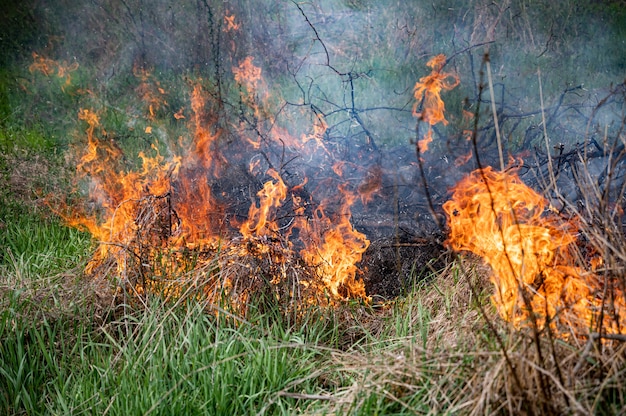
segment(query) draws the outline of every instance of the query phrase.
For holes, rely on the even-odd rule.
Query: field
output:
[[[435,414],[624,414],[626,407],[626,198],[626,9],[621,1],[577,2],[446,1],[438,3],[361,0],[298,2],[145,1],[41,2],[35,0],[7,5],[0,32],[0,412],[4,414]]]

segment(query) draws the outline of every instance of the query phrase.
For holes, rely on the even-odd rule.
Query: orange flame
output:
[[[367,170],[365,179],[359,184],[358,189],[359,194],[363,205],[369,204],[373,200],[374,196],[380,192],[383,186],[382,179],[383,174],[382,169],[379,165],[375,165]]]
[[[69,225],[87,229],[95,239],[101,242],[96,253],[87,267],[88,271],[109,255],[118,259],[118,271],[123,267],[121,259],[123,250],[130,242],[137,230],[137,215],[139,202],[148,195],[162,197],[169,189],[169,175],[179,167],[175,161],[166,162],[154,146],[155,156],[150,158],[142,152],[138,155],[142,161],[142,168],[138,171],[123,171],[119,162],[123,152],[111,142],[102,140],[96,136],[96,130],[99,126],[99,119],[96,113],[84,108],[79,113],[79,118],[87,123],[87,149],[77,166],[79,178],[90,178],[89,198],[100,206],[102,212],[92,213],[80,212],[76,210],[70,214],[64,216]]]
[[[139,263],[144,286],[135,286],[136,291],[159,290],[169,296],[178,296],[183,290],[171,277],[188,270],[190,262],[184,260],[185,253],[195,253],[204,260],[209,252],[216,253],[218,260],[238,255],[253,256],[272,253],[272,264],[279,264],[297,253],[315,272],[317,281],[303,281],[299,283],[320,293],[327,293],[331,302],[356,297],[367,299],[363,282],[358,279],[356,265],[369,245],[367,238],[352,227],[350,208],[357,197],[344,186],[338,188],[343,200],[336,215],[328,216],[330,200],[320,205],[310,221],[305,219],[304,208],[293,194],[294,217],[293,224],[280,228],[276,216],[288,196],[288,188],[276,170],[270,169],[266,172],[271,178],[257,194],[258,200],[249,207],[247,219],[238,228],[246,244],[234,237],[236,229],[228,228],[224,207],[213,194],[215,182],[227,162],[218,145],[219,131],[215,126],[217,117],[210,114],[212,99],[202,86],[202,79],[191,87],[189,113],[183,114],[185,106],[173,114],[166,114],[165,92],[147,71],[136,70],[142,84],[135,91],[146,105],[145,118],[153,122],[143,130],[147,133],[154,132],[153,125],[159,125],[159,132],[166,127],[158,121],[163,117],[188,120],[189,135],[180,135],[177,147],[169,142],[167,157],[163,156],[155,143],[150,151],[139,153],[139,168],[131,169],[123,163],[122,151],[102,128],[98,114],[90,109],[82,109],[77,117],[85,123],[86,146],[77,163],[77,184],[89,187],[89,194],[82,208],[65,207],[69,213],[61,214],[69,225],[87,229],[100,245],[85,270],[90,274],[103,265],[116,264],[117,276],[124,277],[131,269],[130,262]],[[259,147],[274,141],[289,149],[305,152],[306,138],[313,144],[308,150],[324,150],[329,162],[333,156],[320,143],[327,126],[322,114],[313,120],[312,135],[298,140],[282,127],[273,125],[262,140],[251,144]],[[252,65],[253,58],[249,57],[233,70],[235,79],[242,88],[242,98],[259,115],[255,100],[258,88],[264,85],[260,69]],[[298,229],[297,241],[275,239],[282,244],[275,245],[269,236],[292,236],[292,229]],[[373,181],[360,187],[363,199],[377,190]],[[261,169],[260,160],[252,158],[249,167],[253,173]],[[218,284],[227,289],[231,283],[228,276]],[[305,177],[302,184],[292,188],[295,194],[307,183]],[[272,276],[271,283],[280,281],[282,276]],[[341,175],[342,166],[336,165],[337,174]],[[247,139],[242,129],[242,141]],[[198,267],[205,263],[200,258]]]
[[[469,152],[456,158],[454,162],[455,167],[459,167],[465,164],[471,159],[473,155],[473,151],[471,149]]]
[[[418,144],[420,153],[427,151],[432,140],[432,126],[441,122],[445,125],[449,122],[444,118],[445,105],[441,97],[441,92],[451,90],[457,86],[460,81],[458,77],[452,73],[442,72],[443,67],[446,61],[445,55],[439,54],[431,59],[426,65],[432,69],[430,74],[420,79],[414,86],[414,97],[416,101],[413,108],[413,114],[421,120],[429,124],[429,128],[424,138],[418,141]],[[422,103],[422,111],[418,113],[417,109]]]
[[[190,162],[194,164],[200,163],[204,167],[208,169],[212,169],[212,173],[217,176],[219,175],[219,163],[224,161],[219,155],[216,148],[216,144],[219,134],[211,132],[211,128],[206,119],[206,112],[205,104],[207,100],[205,91],[199,82],[193,88],[191,96],[191,107],[193,114],[191,120],[191,128],[194,133],[194,143],[193,150],[190,155]]]
[[[140,98],[146,105],[146,113],[149,120],[155,120],[158,111],[164,109],[167,104],[165,97],[165,91],[161,86],[159,81],[153,79],[151,72],[146,69],[135,66],[133,70],[134,75],[141,81],[136,90],[137,93]]]
[[[184,112],[184,107],[182,107],[173,115],[176,120],[185,119]]]
[[[566,329],[587,330],[597,323],[598,312],[602,306],[601,285],[598,277],[575,264],[573,252],[578,229],[573,221],[568,221],[547,209],[546,199],[522,183],[515,170],[500,172],[489,167],[474,171],[455,186],[452,198],[443,205],[450,228],[450,235],[447,243],[455,250],[468,250],[480,256],[493,268],[492,282],[496,288],[492,299],[502,317],[519,327],[533,315],[541,329],[548,321],[562,323]],[[605,318],[604,330],[618,331],[626,322],[622,311],[621,323]],[[623,312],[626,304],[622,295],[616,303]]]
[[[259,82],[261,81],[261,69],[253,64],[254,57],[248,56],[240,63],[239,67],[233,67],[232,69],[234,76],[235,81],[246,88],[250,92],[252,93],[257,90]]]
[[[226,15],[224,18],[224,22],[226,26],[224,29],[225,32],[228,32],[232,30],[235,31],[239,29],[240,25],[236,23],[235,22],[235,15],[229,15],[231,16]]]
[[[78,69],[79,63],[75,62],[69,66],[65,61],[60,63],[51,59],[43,57],[35,52],[32,53],[34,62],[29,67],[29,72],[34,73],[32,72],[38,71],[47,76],[51,76],[56,70],[57,76],[65,81],[62,90],[64,91],[67,86],[71,85],[71,75],[70,73]]]
[[[306,145],[307,143],[311,142],[315,144],[316,149],[325,149],[323,138],[325,134],[328,129],[328,125],[323,115],[321,114],[316,114],[313,123],[313,130],[312,134],[302,134],[302,144]],[[303,149],[303,146],[300,147]]]
[[[262,189],[257,194],[260,200],[260,205],[252,204],[249,209],[248,220],[241,226],[240,231],[245,238],[249,238],[253,235],[259,237],[270,235],[278,232],[278,224],[269,219],[271,209],[279,207],[287,197],[287,188],[279,174],[271,168],[267,173],[277,182],[267,181]]]
[[[238,67],[233,67],[232,70],[236,82],[242,87],[241,96],[243,103],[253,110],[256,117],[260,116],[260,109],[255,99],[256,94],[259,92],[259,87],[263,85],[262,70],[253,63],[255,57],[249,56],[242,61]]]
[[[170,220],[169,229],[164,231],[164,238],[171,239],[171,245],[184,245],[188,247],[202,247],[213,244],[218,238],[223,211],[212,195],[208,175],[198,174],[197,166],[212,165],[211,153],[206,149],[214,138],[199,122],[202,106],[194,106],[194,119],[197,123],[193,146],[194,152],[190,152],[184,157],[174,156],[168,161],[160,154],[158,148],[153,145],[154,157],[140,151],[141,169],[125,171],[120,164],[123,152],[111,141],[106,141],[97,137],[96,132],[100,125],[97,114],[85,108],[79,112],[79,119],[86,122],[87,148],[76,167],[80,178],[90,179],[89,199],[97,203],[102,212],[94,213],[76,211],[64,216],[70,225],[87,229],[95,239],[104,243],[99,246],[98,254],[92,259],[90,269],[108,255],[114,254],[129,244],[136,236],[141,218],[137,218],[142,201],[156,198],[167,199],[171,206],[167,208],[176,215],[175,221]],[[163,244],[155,244],[156,248]]]
[[[351,208],[357,197],[348,190],[346,186],[338,186],[343,198],[342,204],[336,219],[329,218],[325,212],[327,204],[323,203],[316,209],[313,221],[300,220],[294,227],[299,228],[305,247],[300,253],[307,264],[315,267],[319,277],[334,299],[341,299],[358,298],[369,299],[366,294],[363,281],[356,279],[357,264],[361,259],[363,254],[371,244],[365,235],[355,230],[350,222],[351,216]]]

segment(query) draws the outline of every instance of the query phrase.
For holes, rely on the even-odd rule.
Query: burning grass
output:
[[[347,171],[358,172],[358,165],[342,159],[322,141],[328,127],[322,116],[316,117],[308,135],[293,137],[288,130],[276,125],[262,73],[249,56],[233,69],[233,80],[240,96],[241,120],[227,128],[219,121],[221,104],[202,78],[190,84],[188,111],[179,110],[171,117],[186,124],[187,132],[174,143],[153,143],[149,152],[139,152],[140,165],[133,169],[123,162],[127,156],[103,128],[97,111],[82,108],[77,117],[86,124],[84,149],[74,148],[77,168],[76,189],[87,189],[78,205],[62,199],[59,213],[70,226],[87,229],[99,244],[85,271],[95,279],[107,278],[123,292],[141,296],[154,291],[176,300],[190,291],[212,303],[231,298],[233,310],[244,314],[251,296],[261,293],[294,311],[304,304],[331,305],[354,298],[370,302],[359,263],[371,243],[365,234],[353,228],[352,207],[359,201],[365,208],[383,188],[383,171],[379,164],[362,168],[366,178],[356,186],[344,177]],[[569,210],[569,219],[551,212],[542,196],[523,184],[514,173],[500,173],[487,166],[472,173],[456,185],[452,199],[443,205],[450,231],[448,245],[456,251],[469,250],[482,257],[493,268],[494,302],[501,316],[519,328],[531,324],[538,332],[548,326],[562,337],[583,336],[591,332],[620,334],[624,326],[625,295],[612,277],[603,279],[592,270],[599,265],[601,248],[585,245],[590,263],[581,265],[576,254],[581,218]],[[414,114],[428,124],[430,137],[433,125],[446,122],[441,92],[457,87],[460,78],[444,71],[446,56],[438,55],[426,64],[433,70],[416,84]],[[137,71],[139,100],[144,104],[146,121],[158,125],[157,114],[167,114],[166,92],[148,70]],[[316,178],[299,169],[303,176],[291,174],[290,162],[302,157],[316,160],[314,170],[331,176]],[[242,181],[250,197],[239,199],[222,185]],[[424,137],[416,144],[421,172],[424,176],[422,153],[427,148]],[[413,276],[414,270],[405,270],[397,263],[397,273]],[[247,170],[232,167],[248,163]],[[402,246],[397,236],[392,245]],[[427,193],[430,210],[435,211]],[[301,183],[288,183],[296,177]],[[250,138],[251,128],[257,137]]]
[[[25,371],[45,386],[43,390],[20,380],[3,390],[14,397],[20,388],[31,395],[16,403],[17,408],[102,412],[106,410],[140,409],[143,413],[166,406],[185,412],[201,409],[217,412],[224,408],[244,410],[317,414],[356,412],[362,413],[439,414],[450,411],[461,414],[508,413],[546,414],[570,412],[584,414],[617,412],[626,402],[621,381],[626,367],[623,342],[593,338],[551,343],[549,337],[540,337],[541,348],[554,354],[543,362],[538,358],[531,329],[515,330],[500,318],[488,300],[491,288],[484,276],[490,272],[477,258],[470,257],[449,264],[446,269],[402,299],[373,306],[346,303],[332,309],[309,305],[300,310],[297,321],[272,297],[255,296],[248,298],[246,319],[207,301],[205,296],[196,297],[199,287],[192,288],[175,302],[164,301],[164,296],[145,296],[144,305],[102,315],[111,305],[104,304],[97,314],[88,311],[102,299],[82,296],[94,292],[85,284],[67,285],[72,280],[69,275],[43,281],[32,275],[20,288],[15,278],[1,284],[7,314],[2,315],[0,364],[12,381],[21,345],[28,345]],[[262,269],[268,265],[256,254],[254,263]],[[164,383],[136,383],[152,379],[169,380]],[[43,341],[38,347],[28,341],[30,337]],[[36,327],[31,326],[33,316],[38,316]],[[248,272],[230,268],[243,276]]]
[[[187,287],[198,287],[209,302],[231,297],[234,310],[243,312],[250,297],[270,288],[271,297],[292,306],[311,303],[325,305],[352,298],[367,299],[362,280],[357,277],[357,263],[370,243],[365,235],[355,230],[351,223],[351,207],[358,198],[346,183],[339,183],[336,193],[326,192],[323,200],[319,203],[311,197],[305,199],[299,194],[308,180],[299,185],[288,187],[284,181],[285,169],[276,170],[265,152],[261,154],[269,166],[260,172],[260,159],[251,160],[249,170],[234,178],[230,167],[259,149],[259,143],[243,138],[236,142],[237,149],[227,158],[211,109],[217,105],[198,81],[190,93],[189,134],[169,149],[174,154],[166,158],[154,143],[150,153],[139,152],[140,166],[135,170],[124,165],[125,154],[115,142],[107,139],[98,114],[88,109],[79,110],[79,119],[85,123],[85,149],[76,150],[77,170],[75,189],[86,188],[88,193],[78,204],[57,198],[50,203],[69,225],[88,230],[98,242],[98,248],[85,270],[94,279],[108,278],[124,292],[141,295],[153,290],[175,299],[187,292]],[[250,179],[256,175],[267,178],[251,202],[238,200],[226,191],[219,192],[220,184]],[[255,109],[259,107],[254,101],[260,71],[249,58],[242,69],[235,71],[235,82],[249,93],[244,104]],[[161,87],[150,88],[150,73],[140,72],[141,100],[147,104],[146,117],[154,123],[155,110],[166,102],[150,97],[165,94]],[[244,220],[238,219],[245,214],[232,206],[250,203]],[[270,136],[267,140],[278,143],[284,146],[287,138]],[[314,150],[330,155],[325,147],[315,146]],[[243,183],[249,190],[253,183]],[[340,167],[334,173],[341,175]]]
[[[541,195],[524,185],[514,172],[482,167],[460,182],[443,208],[449,221],[449,247],[479,256],[445,256],[438,238],[401,240],[396,199],[394,236],[371,243],[367,235],[353,226],[353,208],[382,201],[386,180],[381,163],[364,166],[344,160],[328,141],[333,127],[315,108],[312,126],[298,126],[296,137],[276,119],[281,111],[269,105],[268,88],[251,56],[234,65],[231,94],[239,100],[238,107],[221,96],[223,86],[199,79],[190,83],[187,104],[170,109],[165,88],[145,69],[135,69],[146,135],[161,134],[149,149],[136,155],[140,163],[134,167],[111,131],[104,129],[96,106],[79,110],[82,146],[74,147],[77,199],[49,198],[49,202],[70,226],[88,230],[97,245],[83,272],[99,303],[117,307],[109,316],[99,315],[81,327],[88,340],[72,338],[78,347],[55,342],[54,324],[31,328],[17,311],[25,302],[68,303],[70,294],[63,290],[57,298],[26,291],[15,282],[22,269],[10,253],[12,282],[1,289],[7,312],[1,317],[2,369],[17,367],[28,361],[44,386],[41,399],[27,403],[20,388],[39,389],[19,379],[21,372],[5,371],[3,408],[45,409],[55,413],[156,411],[167,401],[172,412],[266,412],[349,413],[516,413],[539,414],[613,412],[624,407],[624,317],[623,228],[617,214],[622,195],[585,213],[571,209],[557,214]],[[440,92],[454,88],[460,79],[442,70],[446,59],[441,54],[427,63],[433,71],[414,86],[414,114],[429,125],[426,137],[417,137],[418,156],[426,150],[436,123],[446,123]],[[71,83],[69,73],[77,70],[36,56],[32,69]],[[363,127],[369,149],[376,148],[352,101],[350,122]],[[32,359],[19,345],[30,342],[32,328],[39,350]],[[414,285],[418,269],[428,269],[428,281]],[[69,357],[80,365],[56,366],[56,357]],[[380,280],[366,282],[365,274],[374,272]],[[295,166],[302,160],[316,161],[315,166]],[[383,159],[386,154],[377,149],[370,159]],[[44,312],[43,317],[63,321],[64,317]],[[354,74],[335,73],[352,83]],[[39,364],[53,376],[36,373]],[[166,116],[178,129],[167,129]],[[431,259],[414,260],[426,252]],[[433,267],[435,257],[445,263]]]
[[[324,411],[344,413],[353,409],[414,414],[440,414],[446,412],[462,414],[581,414],[617,412],[626,397],[620,387],[626,365],[623,342],[607,340],[601,344],[596,336],[556,343],[546,332],[536,339],[533,328],[515,329],[501,320],[489,301],[491,288],[485,278],[491,272],[477,257],[469,256],[452,262],[428,284],[421,286],[408,296],[378,310],[351,315],[360,322],[362,341],[343,351],[333,351],[329,360],[334,372],[332,377],[351,379],[352,383],[341,386],[324,398]],[[601,373],[607,377],[599,385],[591,379]]]
[[[518,326],[532,324],[540,330],[550,323],[561,334],[593,332],[621,333],[626,325],[626,303],[624,295],[615,278],[603,278],[592,270],[602,260],[591,246],[587,248],[587,264],[576,266],[577,257],[579,225],[576,217],[567,218],[550,210],[544,197],[526,186],[518,177],[515,169],[499,173],[488,167],[473,172],[456,186],[451,200],[442,206],[448,217],[451,230],[449,244],[456,250],[468,250],[482,257],[493,269],[492,281],[495,288],[493,299],[502,317]]]
[[[14,403],[0,398],[1,408],[80,412],[127,411],[138,408],[144,413],[166,405],[184,412],[229,409],[323,414],[348,412],[426,414],[545,413],[616,414],[626,403],[622,380],[625,374],[624,343],[603,333],[557,341],[545,330],[536,337],[531,327],[516,328],[501,319],[491,299],[490,269],[475,255],[463,255],[404,296],[384,303],[341,302],[325,309],[332,297],[321,288],[306,292],[303,282],[319,283],[318,278],[287,241],[271,235],[234,238],[229,245],[177,250],[162,247],[141,261],[127,249],[121,250],[129,272],[139,273],[126,279],[139,281],[144,272],[146,292],[126,298],[111,292],[107,276],[117,273],[117,258],[110,257],[91,273],[99,279],[85,278],[79,269],[49,279],[41,268],[26,263],[41,261],[41,257],[24,255],[3,271],[2,291],[3,311],[0,328],[2,343],[1,367],[7,371],[2,390],[12,397],[25,397]],[[161,199],[148,198],[138,205],[143,207],[138,235],[144,238],[164,231],[159,224],[168,205]],[[67,251],[67,237],[48,235],[46,242],[65,241],[47,255],[52,258],[76,255]],[[19,378],[20,363],[33,382]],[[138,379],[170,381],[166,383],[137,383]],[[126,287],[127,294],[143,286]],[[205,386],[230,386],[224,390]]]

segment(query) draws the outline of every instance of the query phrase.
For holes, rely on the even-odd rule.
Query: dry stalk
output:
[[[494,125],[497,143],[500,164],[500,168],[503,172],[506,166],[504,160],[503,149],[498,119],[496,106],[495,101],[495,96],[493,86],[489,54],[487,51],[484,56],[484,62],[486,67],[488,82],[490,97],[492,116],[494,120]]]

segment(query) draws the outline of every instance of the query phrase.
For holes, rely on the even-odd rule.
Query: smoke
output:
[[[466,137],[473,124],[467,113],[479,118],[479,150],[484,163],[496,162],[495,136],[487,88],[479,95],[481,83],[486,84],[484,61],[486,53],[490,60],[496,104],[506,152],[513,154],[542,144],[543,136],[539,83],[541,77],[549,134],[554,143],[574,144],[584,138],[594,106],[605,96],[611,83],[621,84],[626,66],[624,13],[614,13],[618,5],[580,5],[576,2],[448,1],[444,2],[341,0],[312,2],[183,0],[175,3],[162,0],[34,1],[30,15],[39,31],[30,45],[39,53],[53,59],[79,63],[82,71],[81,88],[91,88],[106,112],[116,107],[119,117],[131,119],[110,128],[121,139],[130,133],[122,128],[138,129],[132,96],[138,89],[137,71],[149,72],[167,92],[163,111],[173,113],[187,106],[192,80],[202,80],[214,103],[210,108],[224,160],[256,178],[259,189],[267,169],[249,171],[246,166],[255,161],[278,170],[292,188],[309,180],[308,191],[322,199],[344,180],[353,190],[372,193],[368,203],[362,198],[363,211],[357,220],[364,224],[376,215],[395,213],[413,224],[428,217],[423,186],[427,182],[437,205],[445,200],[448,188],[475,165],[471,162],[462,163],[472,149]],[[449,125],[435,125],[432,148],[422,156],[425,178],[419,172],[413,143],[418,139],[413,111],[415,82],[429,72],[425,62],[440,52],[449,58],[445,69],[460,77],[460,86],[443,94]],[[234,73],[247,59],[261,71],[262,80],[248,96]],[[622,114],[617,107],[595,114],[592,127],[618,130]],[[162,142],[176,141],[179,131],[155,128]],[[240,141],[253,142],[260,148],[242,156]]]

